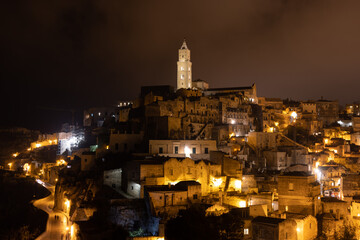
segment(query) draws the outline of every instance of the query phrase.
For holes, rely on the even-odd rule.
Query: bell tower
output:
[[[190,60],[190,51],[187,46],[185,39],[184,39],[183,43],[180,49],[179,50],[179,58],[177,64],[177,89],[186,88],[186,89],[191,88],[192,88],[192,64]]]

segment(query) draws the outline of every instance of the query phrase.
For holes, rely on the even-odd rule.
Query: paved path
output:
[[[34,206],[44,211],[49,215],[47,224],[46,229],[36,240],[64,240],[66,239],[67,225],[67,218],[65,214],[61,212],[55,211],[53,210],[54,202],[54,195],[55,187],[47,183],[42,183],[38,182],[49,190],[52,193],[47,197],[34,201]],[[55,215],[59,216],[55,219]]]

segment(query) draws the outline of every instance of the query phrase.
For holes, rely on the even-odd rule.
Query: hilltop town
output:
[[[118,239],[150,240],[185,239],[358,239],[360,235],[360,123],[360,103],[354,102],[341,107],[338,101],[325,99],[295,101],[290,99],[270,98],[258,96],[256,82],[249,86],[237,86],[225,88],[213,88],[203,79],[192,80],[192,64],[189,49],[185,40],[178,51],[176,88],[170,85],[142,86],[137,98],[118,101],[112,106],[96,107],[84,110],[83,126],[64,124],[61,131],[54,133],[40,133],[22,129],[1,130],[1,136],[28,136],[13,146],[14,151],[9,156],[1,155],[5,159],[2,167],[8,174],[33,178],[46,187],[53,187],[53,210],[63,213],[66,218],[64,233],[70,239]]]

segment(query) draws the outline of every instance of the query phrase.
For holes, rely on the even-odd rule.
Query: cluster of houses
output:
[[[331,238],[358,224],[360,219],[360,178],[358,166],[360,158],[360,112],[358,103],[350,104],[341,112],[337,101],[320,100],[299,102],[272,98],[257,97],[256,84],[246,87],[222,88],[210,88],[205,80],[192,80],[191,71],[190,52],[185,41],[179,51],[177,90],[170,86],[143,86],[138,98],[131,101],[122,101],[112,107],[92,108],[84,111],[84,128],[81,134],[71,131],[62,134],[43,136],[28,151],[33,152],[56,145],[57,154],[53,163],[42,163],[35,167],[38,176],[57,185],[56,207],[66,211],[74,222],[88,221],[96,210],[91,202],[104,186],[115,194],[109,194],[110,210],[108,219],[134,233],[134,239],[165,239],[166,222],[178,216],[179,212],[197,204],[207,206],[206,214],[218,216],[239,208],[244,224],[243,235],[245,239],[314,239],[321,236]],[[84,174],[83,185],[69,182],[69,175],[76,181],[76,174]],[[360,238],[360,233],[355,231],[356,236]],[[101,187],[98,185],[100,175]]]

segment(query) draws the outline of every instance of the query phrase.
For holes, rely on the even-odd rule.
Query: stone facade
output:
[[[319,212],[320,204],[320,184],[315,181],[314,175],[310,175],[306,173],[302,172],[289,172],[282,175],[278,176],[278,186],[279,210],[305,214],[311,214],[315,215]]]

